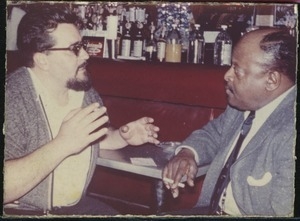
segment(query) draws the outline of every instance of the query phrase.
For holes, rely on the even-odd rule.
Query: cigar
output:
[[[163,178],[164,183],[165,182],[169,182],[167,183],[173,184],[174,182],[174,180],[167,178]],[[185,186],[185,184],[180,182],[179,184],[178,182],[178,186],[182,188],[186,187]]]

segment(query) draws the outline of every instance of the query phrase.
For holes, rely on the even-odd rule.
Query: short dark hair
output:
[[[267,65],[269,69],[280,72],[288,76],[291,81],[295,83],[296,79],[296,69],[297,51],[297,47],[296,38],[289,34],[288,30],[283,29],[273,32],[269,33],[261,40],[260,44],[260,48],[266,53],[270,55],[270,59]]]
[[[61,23],[67,23],[76,25],[76,26],[80,24],[81,20],[67,5],[63,4],[56,4],[52,5],[48,4],[49,5],[39,5],[42,7],[35,7],[28,11],[22,18],[18,27],[17,46],[21,55],[25,65],[29,67],[33,67],[33,57],[34,53],[38,52],[42,52],[47,50],[55,45],[55,41],[49,34],[56,29],[57,25]]]

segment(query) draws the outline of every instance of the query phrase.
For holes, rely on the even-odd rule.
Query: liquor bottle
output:
[[[157,45],[156,41],[154,37],[154,33],[155,27],[153,23],[154,22],[151,22],[150,29],[150,36],[146,41],[146,51],[145,56],[147,61],[155,61],[157,57]]]
[[[131,23],[129,22],[128,21],[125,25],[125,31],[121,38],[121,56],[129,57],[130,56],[131,48],[131,34],[130,36]]]
[[[168,34],[167,39],[165,61],[167,62],[171,62],[180,63],[181,61],[181,46],[182,48],[181,41],[181,36],[179,32],[176,28],[176,24],[173,24],[172,27],[171,31]]]
[[[166,28],[164,24],[163,24],[160,31],[162,32],[159,35],[157,42],[157,57],[158,61],[163,62],[165,61],[166,44]]]
[[[226,65],[231,65],[232,45],[232,40],[230,36],[227,32],[227,25],[221,25],[222,30],[220,32],[217,36],[215,41],[214,48],[214,64],[223,66]]]
[[[137,30],[135,35],[133,39],[133,51],[132,56],[135,57],[142,57],[143,49],[143,43],[144,41],[142,33],[143,24],[140,22],[138,22],[137,25]]]
[[[204,62],[204,51],[205,43],[204,38],[201,33],[200,30],[200,26],[199,24],[195,24],[195,29],[191,34],[189,43],[188,54],[188,62],[191,63],[198,63],[203,64]]]
[[[90,30],[93,30],[94,24],[92,20],[93,8],[91,6],[87,6],[86,8],[85,15],[86,24],[86,28]]]
[[[121,55],[121,41],[123,34],[122,35],[123,31],[123,27],[120,21],[119,21],[117,33],[116,46],[115,51],[116,49],[116,55]]]

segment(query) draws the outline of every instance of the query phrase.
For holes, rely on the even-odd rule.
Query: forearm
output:
[[[228,130],[232,130],[232,123],[229,119],[233,118],[230,116],[232,111],[231,109],[225,109],[227,110],[217,118],[213,120],[208,122],[205,126],[200,129],[194,131],[182,142],[181,146],[187,146],[192,147],[197,154],[199,158],[197,163],[200,165],[211,163],[214,158],[218,152],[220,147],[228,144],[223,143],[223,136],[229,136],[227,132]],[[236,113],[232,113],[234,116],[238,116]],[[225,135],[224,134],[225,131]]]
[[[121,136],[118,129],[116,129],[110,128],[108,132],[106,137],[100,142],[100,149],[109,149],[113,150],[122,148],[128,145],[128,144]]]
[[[21,158],[6,161],[4,168],[4,204],[11,202],[18,199],[24,195],[36,186],[55,169],[60,162],[65,158],[67,154],[63,152],[63,148],[60,148],[59,144],[54,140],[49,143],[41,147],[35,151],[28,155]]]

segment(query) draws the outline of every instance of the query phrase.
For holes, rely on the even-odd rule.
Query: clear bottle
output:
[[[204,64],[204,60],[205,42],[204,38],[202,35],[200,31],[200,26],[199,24],[195,24],[195,28],[194,32],[191,33],[189,44],[188,53],[188,62],[191,63],[195,63]]]
[[[133,39],[133,51],[132,56],[135,57],[142,57],[143,49],[143,43],[144,41],[142,33],[143,24],[140,22],[138,22],[137,25],[137,31]]]
[[[166,28],[164,24],[163,23],[161,30],[161,32],[158,38],[157,43],[157,60],[161,62],[164,62],[165,60],[166,44]]]
[[[131,48],[131,34],[130,36],[131,23],[129,22],[128,21],[125,25],[125,31],[121,38],[121,56],[129,57],[130,56]]]
[[[150,36],[146,41],[146,51],[145,56],[147,61],[155,61],[157,57],[157,46],[156,39],[154,37],[154,33],[155,27],[153,23],[154,22],[151,22],[150,29]]]
[[[214,48],[214,64],[223,66],[226,65],[230,66],[231,65],[232,47],[232,40],[230,36],[227,32],[227,25],[221,25],[221,29],[222,29],[216,38]]]
[[[176,24],[173,24],[172,27],[171,31],[168,34],[167,39],[166,50],[165,61],[167,62],[171,62],[180,63],[181,61],[181,46],[182,48],[181,41],[181,36],[179,32],[176,27]]]

